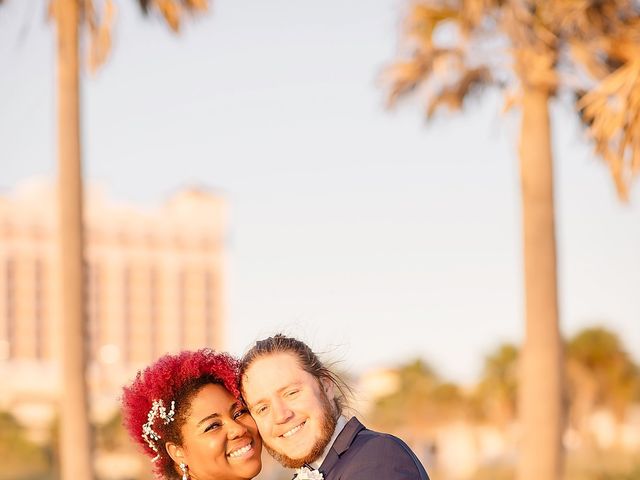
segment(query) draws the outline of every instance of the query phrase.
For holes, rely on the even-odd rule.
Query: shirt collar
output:
[[[321,465],[327,456],[329,451],[336,439],[343,429],[347,423],[347,419],[341,415],[337,420],[335,428],[333,434],[324,451],[321,456],[314,461],[309,464],[312,467],[317,470]]]

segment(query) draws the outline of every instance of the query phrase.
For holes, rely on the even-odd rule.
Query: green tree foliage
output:
[[[16,480],[42,478],[45,473],[50,470],[49,460],[44,449],[29,440],[24,429],[16,420],[13,416],[5,412],[0,412],[0,457],[2,460],[2,466],[0,469],[0,480]]]
[[[640,466],[638,466],[630,472],[623,474],[608,474],[602,475],[600,480],[640,480]]]
[[[498,426],[506,426],[517,418],[518,375],[520,350],[515,344],[506,343],[498,346],[485,357],[482,372],[474,390],[466,392],[454,384],[445,381],[424,361],[417,359],[397,368],[399,386],[395,392],[378,400],[371,415],[373,421],[382,426],[394,430],[400,427],[413,429],[433,427],[454,418],[460,418],[468,415],[480,421],[486,421]],[[619,337],[613,332],[603,327],[590,327],[580,331],[566,342],[566,372],[567,398],[572,416],[579,415],[582,421],[597,407],[610,408],[620,418],[631,404],[640,401],[640,370],[626,351]]]
[[[639,400],[640,384],[640,372],[624,348],[620,340],[616,334],[602,327],[595,327],[582,330],[569,340],[567,347],[567,372],[572,409],[573,420],[580,423],[589,412],[598,407],[605,407],[610,409],[621,419],[630,403]]]
[[[376,424],[386,429],[395,430],[407,428],[417,432],[426,431],[449,420],[465,415],[468,407],[466,398],[458,386],[448,382],[442,381],[430,367],[419,358],[398,368],[397,372],[399,384],[396,391],[379,399],[374,406],[371,417]]]
[[[477,404],[480,409],[479,413],[482,418],[503,426],[514,420],[516,413],[518,373],[518,359],[519,351],[517,347],[511,344],[503,344],[485,358],[483,373],[474,395]]]
[[[95,426],[96,443],[96,447],[101,450],[108,451],[114,451],[120,449],[125,449],[130,448],[131,442],[122,424],[122,416],[120,410],[118,410],[105,422]]]

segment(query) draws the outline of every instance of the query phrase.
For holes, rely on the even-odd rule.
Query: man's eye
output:
[[[255,408],[254,411],[257,415],[260,415],[265,414],[268,408],[266,405],[262,405]]]
[[[295,395],[295,394],[299,393],[299,390],[292,390],[288,392],[287,393],[286,395],[290,397]]]

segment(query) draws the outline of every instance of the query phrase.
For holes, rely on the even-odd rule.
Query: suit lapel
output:
[[[350,446],[359,432],[365,428],[354,416],[347,423],[334,442],[319,469],[324,475],[327,475],[337,462],[339,458]]]

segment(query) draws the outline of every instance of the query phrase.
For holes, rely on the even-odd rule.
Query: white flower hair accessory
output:
[[[296,473],[295,480],[324,480],[323,474],[318,470],[314,470],[307,467],[304,467],[296,469]]]
[[[142,428],[142,437],[147,443],[152,450],[156,452],[156,456],[150,461],[155,462],[161,457],[158,448],[157,443],[161,438],[159,434],[152,428],[156,418],[160,418],[165,426],[174,420],[175,410],[175,401],[171,401],[171,406],[168,412],[162,399],[160,399],[153,402],[147,418],[147,423],[144,424]]]

